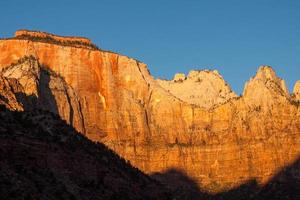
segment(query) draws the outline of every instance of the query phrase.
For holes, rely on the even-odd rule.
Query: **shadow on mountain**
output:
[[[9,100],[4,96],[0,94],[0,101],[2,101],[7,104]]]
[[[26,95],[25,93],[19,92],[15,92],[15,95],[17,99],[17,101],[21,103],[26,111],[38,108],[40,109],[47,110],[53,113],[58,114],[58,110],[57,103],[53,94],[50,88],[51,73],[52,73],[49,68],[48,70],[46,67],[41,67],[41,69],[39,75],[39,81],[37,91],[38,98],[34,95]]]
[[[57,115],[45,110],[33,109],[29,111],[19,112],[7,110],[5,106],[0,105],[0,193],[1,199],[9,200],[12,199],[64,199],[68,200],[79,199],[100,199],[169,199],[170,195],[163,186],[157,181],[144,174],[136,168],[133,167],[126,161],[104,145],[100,143],[94,143],[85,137],[70,126]]]
[[[38,99],[35,95],[27,96],[21,92],[16,94],[17,100],[23,104],[25,111],[21,112],[11,111],[0,105],[0,195],[2,199],[48,199],[81,199],[85,200],[92,199],[169,199],[192,200],[210,199],[215,200],[223,199],[238,200],[286,199],[295,200],[300,198],[300,159],[283,169],[265,185],[261,186],[254,180],[250,180],[236,188],[216,194],[210,194],[202,190],[198,185],[196,181],[189,177],[183,172],[173,168],[163,173],[159,173],[148,176],[132,166],[121,157],[101,143],[94,143],[78,132],[57,115],[58,111],[56,100],[50,89],[51,71],[42,68],[40,76]],[[0,98],[5,104],[9,101],[4,95],[0,94]]]
[[[58,111],[57,103],[53,94],[50,88],[51,73],[50,68],[48,68],[44,66],[41,67],[40,75],[40,79],[38,91],[39,98],[37,99],[38,107],[41,108],[46,109],[56,114],[60,113]]]
[[[196,181],[189,177],[183,172],[179,170],[175,169],[170,169],[163,173],[155,173],[150,176],[158,180],[166,186],[172,193],[176,199],[187,200],[200,200],[204,199],[215,200],[262,200],[268,199],[277,200],[285,199],[292,200],[300,199],[300,157],[295,162],[288,166],[284,168],[272,178],[270,179],[268,183],[262,186],[258,184],[255,179],[249,181],[241,185],[236,188],[216,194],[210,194],[202,190],[198,185]]]

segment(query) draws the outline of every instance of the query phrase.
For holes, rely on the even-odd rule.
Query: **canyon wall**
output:
[[[90,139],[96,141],[101,141],[131,162],[135,166],[149,174],[160,172],[173,168],[184,171],[188,175],[194,178],[202,189],[212,192],[223,191],[237,186],[251,179],[255,179],[262,185],[282,168],[297,160],[300,155],[300,127],[299,84],[296,84],[294,94],[290,95],[287,90],[284,81],[277,77],[272,68],[267,66],[260,67],[256,75],[247,82],[242,97],[237,97],[217,71],[191,71],[188,76],[181,75],[170,81],[156,80],[151,76],[145,64],[131,58],[114,53],[85,47],[68,45],[61,45],[57,42],[38,40],[33,41],[29,38],[15,38],[0,40],[0,68],[5,78],[11,80],[18,79],[28,96],[35,96],[38,102],[30,102],[28,107],[33,106],[38,106],[56,113]],[[19,103],[23,108],[26,103]]]

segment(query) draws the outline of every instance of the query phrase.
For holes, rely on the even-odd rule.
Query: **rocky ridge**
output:
[[[47,38],[51,38],[54,40],[62,42],[66,42],[83,43],[88,45],[92,45],[92,41],[87,38],[81,37],[72,37],[60,36],[44,32],[36,31],[23,30],[19,30],[15,32],[15,37],[21,37],[26,36],[42,38],[46,39]]]
[[[37,42],[44,42],[58,44],[64,46],[71,46],[75,47],[86,48],[94,50],[98,50],[98,47],[92,43],[89,39],[82,37],[80,37],[60,36],[44,32],[36,31],[23,30],[19,30],[15,32],[15,36],[14,38],[26,40],[31,40]]]
[[[260,184],[264,184],[280,169],[296,160],[300,153],[300,113],[298,101],[288,94],[284,83],[270,67],[261,67],[253,78],[246,84],[243,96],[237,98],[223,79],[216,72],[206,71],[195,71],[190,73],[187,78],[181,75],[176,76],[175,81],[169,81],[155,80],[150,74],[146,65],[136,60],[115,53],[92,49],[74,45],[65,46],[55,42],[38,42],[30,38],[20,39],[16,38],[0,40],[0,67],[6,75],[5,79],[17,79],[24,83],[21,78],[8,72],[15,71],[16,67],[11,65],[24,57],[34,57],[40,67],[48,69],[53,73],[48,74],[40,73],[38,84],[38,92],[33,92],[35,88],[26,91],[42,96],[34,106],[58,113],[66,121],[93,141],[101,141],[131,162],[135,166],[147,173],[163,172],[171,168],[182,170],[189,176],[194,178],[199,186],[205,190],[213,193],[233,188],[251,179],[255,179]],[[190,87],[194,84],[200,89],[194,92],[198,93],[195,98],[190,98],[191,93],[175,93],[181,91],[175,87],[180,84],[185,84]],[[41,89],[42,85],[50,85],[49,90]],[[203,97],[200,91],[207,91],[207,96]],[[19,73],[26,67],[18,66]],[[201,83],[196,81],[202,76]],[[26,83],[21,86],[26,88]]]
[[[169,81],[157,79],[158,83],[165,89],[176,97],[188,103],[197,105],[204,108],[209,109],[216,105],[221,104],[233,98],[238,97],[231,89],[228,84],[224,81],[222,77],[217,70],[212,71],[206,70],[199,71],[191,70],[187,76],[183,74],[176,74],[173,80]]]
[[[249,103],[254,104],[252,105],[270,104],[283,102],[287,101],[290,97],[288,90],[286,86],[285,81],[276,76],[276,74],[272,68],[268,66],[261,66],[257,72],[257,74],[246,83],[243,94],[243,98]]]
[[[296,82],[294,88],[293,92],[294,92],[295,97],[299,102],[300,100],[300,80]]]

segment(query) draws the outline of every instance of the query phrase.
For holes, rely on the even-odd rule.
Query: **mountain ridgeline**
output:
[[[87,38],[63,37],[41,32],[21,30],[16,32],[16,37],[0,40],[0,95],[0,103],[9,109],[3,113],[16,112],[32,113],[38,110],[59,116],[65,123],[66,127],[70,126],[82,134],[84,139],[102,143],[152,178],[132,168],[124,162],[120,164],[135,175],[128,175],[128,182],[134,184],[138,191],[132,199],[145,198],[152,199],[162,194],[160,199],[167,198],[170,190],[182,199],[217,198],[228,197],[242,199],[236,191],[256,191],[243,196],[251,199],[261,197],[261,191],[269,191],[264,194],[275,193],[276,189],[285,184],[293,185],[299,182],[298,160],[300,155],[300,81],[296,83],[293,93],[289,94],[284,81],[278,77],[270,66],[261,66],[254,77],[247,82],[242,96],[237,96],[217,71],[203,70],[193,70],[188,75],[176,74],[173,80],[154,79],[150,74],[146,65],[134,59],[97,48]],[[145,192],[135,180],[133,176],[142,176],[143,184],[151,194]],[[80,193],[77,186],[65,190],[75,196]],[[18,135],[16,130],[16,138],[20,144],[26,134]],[[281,170],[287,168],[290,174],[282,176]],[[286,198],[296,194],[292,192],[283,192]],[[185,181],[172,180],[176,177],[180,178],[183,173]],[[53,173],[55,178],[65,176]],[[245,183],[254,183],[240,189]],[[182,197],[182,194],[195,194],[191,196]],[[275,186],[268,186],[272,182],[276,182]],[[27,133],[33,127],[25,128]],[[71,184],[79,183],[70,179]],[[68,185],[69,182],[63,182],[62,185]],[[164,186],[158,187],[161,182]]]

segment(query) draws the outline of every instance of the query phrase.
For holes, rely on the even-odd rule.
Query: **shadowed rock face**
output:
[[[53,199],[70,200],[88,200],[129,199],[133,200],[148,199],[167,199],[171,196],[163,186],[137,169],[132,167],[129,163],[102,144],[93,142],[81,135],[68,125],[56,115],[47,111],[43,111],[35,109],[30,111],[18,112],[13,112],[6,109],[1,105],[0,120],[0,189],[1,199],[10,200],[21,200],[32,199],[49,200]]]
[[[234,187],[251,179],[263,184],[281,168],[293,162],[300,153],[300,115],[299,104],[288,94],[284,82],[276,76],[275,72],[269,67],[261,67],[253,78],[246,84],[243,96],[238,99],[218,73],[209,71],[193,71],[186,77],[176,77],[179,81],[157,81],[149,73],[146,65],[128,57],[109,52],[72,46],[62,46],[58,44],[32,41],[28,39],[14,38],[0,41],[0,66],[7,78],[13,77],[20,79],[4,70],[13,69],[10,65],[25,56],[33,56],[39,65],[51,70],[55,75],[44,75],[40,72],[39,85],[51,85],[45,95],[43,89],[38,92],[29,91],[34,94],[42,95],[39,106],[57,113],[70,124],[87,136],[91,140],[103,142],[130,161],[135,166],[148,173],[160,172],[169,168],[174,168],[182,170],[189,176],[193,177],[202,188],[208,191],[215,192]],[[184,86],[200,88],[195,91],[196,97],[190,99],[191,92],[186,92]],[[51,100],[47,100],[48,94],[52,94]],[[202,83],[196,82],[200,76]],[[21,65],[18,69],[24,69]]]
[[[83,121],[78,98],[75,93],[73,89],[65,82],[64,78],[49,69],[45,66],[40,65],[35,57],[30,56],[28,57],[24,57],[17,62],[5,68],[1,71],[2,76],[9,79],[15,79],[22,87],[24,91],[24,95],[28,96],[27,99],[19,99],[19,102],[21,102],[25,110],[30,110],[36,108],[41,108],[52,112],[59,115],[71,125],[77,127],[77,131],[84,132],[84,128]],[[60,102],[59,104],[56,102]]]
[[[22,111],[23,109],[23,105],[19,102],[18,98],[18,94],[19,92],[23,92],[23,87],[14,79],[8,79],[2,76],[0,76],[0,103],[1,105],[5,105],[8,109],[13,110]]]

